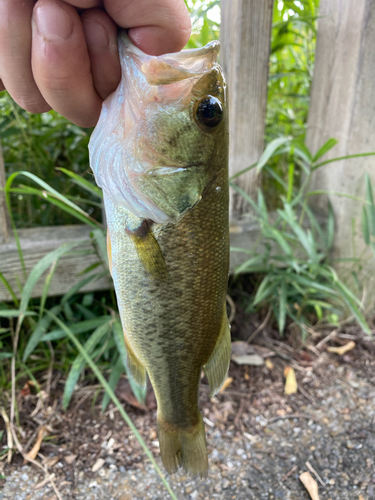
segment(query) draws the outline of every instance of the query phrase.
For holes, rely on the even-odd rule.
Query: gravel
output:
[[[310,473],[318,481],[320,500],[375,500],[375,386],[365,374],[348,365],[332,363],[324,366],[324,376],[316,377],[313,371],[304,370],[303,386],[310,392],[305,396],[283,396],[283,379],[276,382],[271,377],[263,389],[249,399],[233,402],[235,396],[223,395],[204,405],[204,415],[211,424],[206,426],[210,460],[210,471],[207,479],[198,480],[181,473],[168,479],[178,499],[199,500],[272,500],[302,500],[311,498],[299,480],[300,474],[309,470],[309,465],[316,473]],[[108,444],[101,447],[102,466],[93,474],[92,467],[99,458],[95,456],[89,467],[78,460],[72,466],[74,481],[69,473],[63,480],[61,475],[67,467],[62,458],[49,471],[55,474],[56,485],[63,500],[166,500],[168,495],[156,473],[146,458],[135,457],[132,465],[123,465],[117,453],[110,453]],[[3,474],[7,477],[0,495],[0,500],[58,500],[49,482],[36,491],[35,486],[44,480],[44,476],[32,466],[24,465],[7,472],[6,466]],[[157,456],[157,441],[154,435],[147,440]],[[120,440],[129,441],[121,432],[113,436],[112,445]],[[135,449],[134,453],[140,455],[140,451]]]

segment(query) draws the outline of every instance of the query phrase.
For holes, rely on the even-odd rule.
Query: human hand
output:
[[[151,55],[157,55],[182,49],[189,39],[191,26],[189,16],[183,0],[0,0],[0,91],[6,89],[14,100],[27,111],[38,113],[47,111],[52,108],[76,124],[85,127],[94,126],[98,120],[103,99],[115,90],[120,80],[121,71],[117,48],[117,27],[128,28],[130,39],[143,51]]]

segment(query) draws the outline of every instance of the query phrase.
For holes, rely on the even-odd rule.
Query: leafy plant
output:
[[[43,257],[35,266],[27,278],[23,287],[20,303],[2,273],[0,277],[11,295],[17,309],[0,308],[0,316],[17,318],[16,332],[20,333],[24,318],[28,316],[30,335],[24,330],[24,337],[28,336],[28,340],[21,339],[23,364],[47,342],[58,342],[57,349],[67,342],[65,333],[54,326],[50,312],[64,322],[75,334],[80,335],[85,339],[84,348],[95,360],[105,363],[112,374],[108,382],[114,390],[122,373],[128,374],[126,363],[126,350],[113,291],[109,293],[110,298],[109,303],[103,301],[104,295],[98,305],[93,293],[79,295],[80,290],[89,283],[109,273],[104,229],[97,222],[67,197],[61,194],[29,171],[14,172],[7,180],[5,190],[8,206],[11,210],[10,194],[16,192],[44,198],[93,228],[92,235],[92,249],[84,250],[87,254],[93,253],[97,254],[98,262],[90,266],[82,272],[82,279],[60,298],[54,300],[48,299],[50,311],[46,306],[50,283],[60,256],[76,250],[78,243],[65,244]],[[80,354],[71,360],[64,392],[64,406],[67,407],[74,391],[76,384],[86,365],[84,358]],[[63,173],[67,175],[84,190],[89,192],[102,202],[102,195],[100,190],[77,174],[61,169]],[[33,288],[46,272],[43,294],[40,301],[29,302]],[[138,388],[131,379],[131,387],[137,399],[143,404],[145,399],[145,391]],[[13,186],[20,175],[29,179],[38,187],[21,185]],[[14,233],[18,246],[20,261],[24,262],[22,250],[13,217],[11,217]],[[105,394],[103,401],[103,411],[110,400]]]
[[[307,191],[313,170],[343,158],[321,161],[321,157],[331,149],[338,141],[331,139],[313,156],[303,142],[286,138],[277,138],[268,145],[258,163],[246,169],[255,168],[259,170],[266,169],[281,186],[280,206],[275,213],[270,213],[261,190],[258,191],[257,203],[231,181],[231,186],[243,196],[250,204],[260,228],[260,238],[252,250],[236,248],[230,250],[248,253],[250,258],[237,268],[236,273],[246,272],[255,273],[260,276],[255,295],[247,307],[249,311],[265,305],[271,309],[277,321],[280,333],[283,334],[288,318],[299,326],[304,338],[315,320],[335,323],[346,309],[351,311],[356,320],[368,334],[370,331],[361,309],[361,302],[339,278],[330,264],[330,251],[332,247],[334,234],[334,221],[332,208],[328,205],[328,216],[325,227],[309,206],[308,200],[311,195],[325,193],[321,191]],[[283,180],[268,164],[272,156],[282,154],[288,155],[290,162],[287,182]],[[302,186],[298,190],[294,188],[295,163],[299,165],[305,176]],[[340,196],[345,194],[333,193]]]

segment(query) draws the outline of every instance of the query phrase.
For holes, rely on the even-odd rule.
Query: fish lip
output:
[[[134,44],[130,38],[125,30],[123,30],[120,35],[120,39],[124,44],[127,50],[138,56],[145,56],[149,58],[156,57],[159,59],[168,59],[172,57],[175,59],[186,59],[192,57],[201,57],[209,54],[214,53],[218,54],[220,50],[220,43],[217,39],[208,43],[203,47],[194,48],[190,49],[184,49],[179,52],[173,52],[164,54],[160,56],[151,56],[147,54]]]

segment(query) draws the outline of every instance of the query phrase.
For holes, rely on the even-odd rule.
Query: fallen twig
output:
[[[269,419],[269,423],[273,423],[279,420],[296,419],[310,419],[314,420],[314,418],[312,416],[304,414],[291,414],[287,415],[282,415],[275,417],[270,420]]]
[[[231,311],[229,318],[229,324],[231,324],[235,317],[236,313],[236,308],[235,304],[233,300],[229,294],[227,294],[226,297],[226,299],[229,305],[230,305]]]
[[[7,433],[7,441],[8,451],[7,462],[10,463],[12,459],[13,445],[12,432],[11,434],[10,422],[7,414],[4,408],[2,406],[1,408],[1,412],[5,425]]]
[[[305,464],[308,469],[314,474],[320,483],[324,488],[325,484],[317,472],[308,461]]]
[[[324,338],[316,345],[316,349],[320,350],[325,344],[334,338],[335,338],[338,332],[338,329],[334,329],[329,335]]]
[[[283,482],[295,472],[298,468],[297,464],[296,466],[295,464],[292,469],[281,478],[281,482]]]
[[[35,460],[27,457],[23,450],[22,446],[19,441],[15,431],[14,426],[10,424],[11,431],[12,433],[13,439],[20,454],[21,454],[25,461],[27,461],[35,465],[43,471],[46,477],[47,480],[48,477],[48,482],[50,482],[53,488],[58,499],[59,500],[63,500],[53,480],[53,477],[49,475],[48,471],[45,467]]]
[[[305,397],[313,404],[315,404],[315,402],[314,400],[301,385],[300,383],[298,386],[298,391]]]
[[[246,342],[249,343],[266,327],[270,319],[272,311],[271,307],[270,307],[264,320],[248,338]]]

